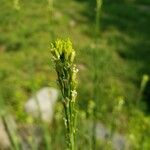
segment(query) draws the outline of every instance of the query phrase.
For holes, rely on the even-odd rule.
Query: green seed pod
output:
[[[55,58],[58,59],[60,58],[59,52],[55,49],[54,50]]]
[[[70,62],[73,62],[75,57],[75,51],[74,51],[70,54],[69,58]]]

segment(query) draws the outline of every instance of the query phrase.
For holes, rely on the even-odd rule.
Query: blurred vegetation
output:
[[[90,136],[88,127],[83,120],[90,120],[91,117],[87,110],[93,94],[93,85],[92,81],[93,75],[93,62],[92,53],[95,48],[97,52],[97,62],[100,85],[98,94],[99,98],[98,113],[98,120],[114,132],[116,131],[128,138],[131,143],[131,150],[150,150],[150,144],[150,81],[147,82],[141,93],[141,83],[144,74],[150,75],[150,41],[150,0],[108,0],[104,1],[100,23],[101,31],[97,40],[99,44],[96,46],[93,39],[93,35],[95,23],[95,8],[96,2],[93,0],[70,0],[54,1],[53,12],[52,14],[47,1],[33,0],[20,0],[20,10],[14,9],[14,3],[10,0],[1,0],[0,3],[0,103],[1,109],[13,114],[19,124],[25,123],[30,125],[30,119],[24,111],[24,104],[29,97],[37,90],[45,86],[51,86],[56,87],[56,76],[50,58],[50,42],[57,38],[63,38],[70,37],[74,44],[77,54],[76,62],[79,69],[78,104],[79,111],[78,116],[78,126],[80,126],[77,137],[78,149],[85,150],[89,148],[90,142]],[[56,106],[56,110],[54,122],[51,126],[51,149],[64,149],[64,139],[63,135],[64,131],[61,109],[61,105],[58,100],[58,106]],[[103,142],[99,145],[105,149],[111,149],[109,145]],[[121,109],[116,108],[119,104],[120,98],[124,101]]]

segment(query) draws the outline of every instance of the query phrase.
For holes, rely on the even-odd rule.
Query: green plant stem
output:
[[[93,132],[92,139],[92,149],[95,150],[96,148],[96,144],[97,146],[96,141],[96,126],[97,118],[98,108],[97,108],[99,104],[98,103],[98,91],[99,87],[98,89],[99,85],[98,72],[97,73],[98,67],[98,63],[96,59],[94,58],[98,57],[95,55],[98,53],[94,52],[93,55],[94,69],[94,73],[93,82],[94,86],[93,91],[93,99],[95,102],[95,106],[93,110],[93,123],[92,134]],[[93,50],[96,51],[96,49]]]
[[[93,119],[92,136],[92,149],[95,150],[96,148],[96,125],[97,119],[98,107],[97,109],[98,105],[98,90],[99,84],[98,71],[99,67],[98,69],[98,63],[99,65],[97,58],[96,60],[97,56],[98,42],[98,36],[100,32],[100,20],[102,5],[103,1],[101,0],[96,0],[96,11],[95,24],[95,28],[94,39],[95,49],[93,49],[93,67],[94,71],[93,82],[94,87],[93,90],[93,99],[95,102],[95,106],[93,112]]]
[[[20,142],[18,138],[18,136],[16,132],[17,131],[12,131],[9,123],[7,117],[5,113],[5,116],[2,116],[2,119],[6,130],[10,141],[12,146],[12,149],[15,150],[19,150],[20,148]]]
[[[101,12],[103,1],[104,0],[96,0],[96,11],[95,24],[95,35],[97,36],[100,31],[100,22]]]
[[[69,92],[65,92],[69,90],[64,91],[66,90],[62,91],[61,90],[64,99],[63,102],[64,109],[65,113],[65,121],[67,132],[67,141],[68,149],[71,150],[75,150],[75,131],[74,133],[75,129],[75,113],[74,102],[72,102],[71,96],[70,99],[66,98],[65,99],[66,95],[63,94],[68,94],[68,98],[70,94],[71,95]],[[59,80],[61,80],[60,78]],[[59,76],[58,77],[59,79]]]

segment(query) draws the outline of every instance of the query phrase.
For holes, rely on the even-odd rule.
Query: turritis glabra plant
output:
[[[75,64],[74,63],[75,54],[75,50],[73,49],[71,41],[69,39],[65,40],[58,39],[53,43],[51,45],[51,49],[52,59],[54,63],[58,79],[58,84],[60,88],[62,95],[62,100],[64,108],[65,114],[65,123],[66,129],[67,149],[70,150],[75,150],[75,139],[76,129],[75,125],[76,119],[76,112],[75,105],[77,93],[76,89],[77,81],[76,77],[77,75],[78,69],[77,69]]]

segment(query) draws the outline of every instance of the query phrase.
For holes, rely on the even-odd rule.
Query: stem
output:
[[[98,60],[96,59],[98,54],[97,55],[96,49],[97,51],[98,39],[98,35],[100,31],[100,16],[101,16],[102,2],[104,1],[100,0],[96,0],[96,10],[95,25],[95,31],[94,42],[96,46],[94,50],[93,51],[93,67],[94,71],[93,84],[94,85],[93,92],[93,100],[95,100],[95,106],[93,112],[93,120],[92,135],[93,133],[92,138],[92,149],[95,150],[96,148],[97,143],[96,142],[96,127],[97,115],[98,107],[97,109],[98,105],[98,91],[99,87],[98,89],[99,84],[98,73]]]
[[[94,65],[95,63],[94,68],[94,76],[93,81],[94,85],[93,92],[93,98],[95,101],[95,106],[93,112],[93,124],[92,133],[93,131],[92,140],[92,149],[95,150],[96,148],[97,143],[96,142],[96,128],[97,114],[98,108],[97,110],[98,102],[98,85],[99,87],[98,83],[99,84],[98,80],[99,82],[98,77],[97,66],[97,62],[93,61],[95,60],[92,61],[95,62]],[[96,54],[96,53],[97,52],[93,53]]]
[[[74,109],[74,106],[73,106],[71,101],[73,100],[69,100],[68,103],[69,107],[67,107],[67,113],[68,111],[67,116],[68,120],[69,118],[68,122],[68,126],[69,130],[68,129],[69,133],[68,131],[69,139],[69,144],[68,147],[69,145],[69,150],[75,150],[75,138],[74,131],[75,129],[74,124],[75,120],[74,122],[74,117],[75,113],[73,109]]]
[[[15,150],[19,150],[20,148],[20,143],[18,138],[17,135],[16,131],[15,131],[11,129],[11,124],[10,126],[9,121],[7,117],[8,116],[2,116],[2,120],[4,124],[6,130],[10,141],[12,145],[12,149]]]
[[[96,12],[95,25],[95,35],[97,36],[100,31],[100,20],[101,12],[103,1],[101,0],[96,0]]]
[[[58,74],[58,78],[60,85],[61,90],[63,97],[64,101],[63,99],[63,103],[65,114],[65,118],[67,135],[66,139],[67,137],[67,141],[68,149],[71,150],[75,150],[75,145],[74,130],[75,126],[74,128],[74,120],[73,116],[75,115],[73,109],[74,111],[74,105],[72,103],[71,92],[70,87],[70,83],[66,84],[65,81],[67,80],[68,76],[68,74],[66,74],[65,80],[62,80],[59,75],[59,73],[56,74]],[[59,72],[58,70],[57,72]],[[64,70],[63,72],[65,72]]]

